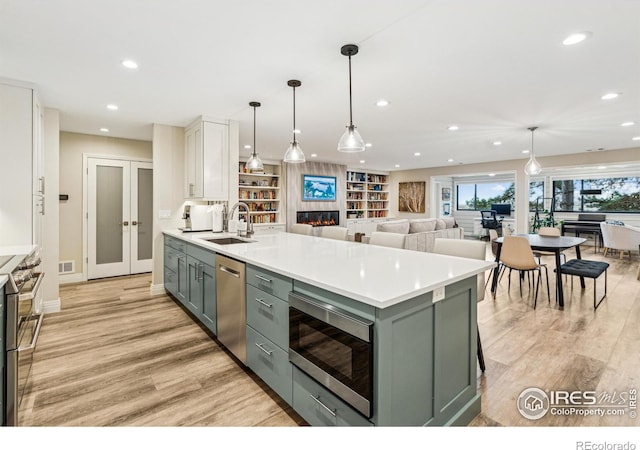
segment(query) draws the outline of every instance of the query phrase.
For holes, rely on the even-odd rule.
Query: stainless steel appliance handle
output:
[[[15,350],[18,352],[26,351],[35,349],[40,332],[44,315],[42,314],[35,314],[28,320],[35,320],[36,316],[38,321],[36,327],[31,343],[27,346],[23,347],[22,346]]]
[[[273,352],[273,351],[268,350],[264,348],[263,344],[257,343],[255,343],[256,347],[257,347],[262,351],[269,356],[271,356]]]
[[[263,281],[270,283],[272,282],[272,280],[261,276],[256,274],[255,277]]]
[[[255,301],[269,308],[272,308],[273,304],[269,304],[263,301],[263,299],[255,298]]]
[[[311,398],[321,406],[329,413],[333,416],[336,417],[336,409],[332,409],[330,408],[326,405],[319,399],[319,394],[318,396],[310,395]]]
[[[219,267],[221,271],[226,273],[237,278],[241,277],[240,276],[240,273],[226,266],[222,265],[219,266]]]
[[[20,301],[33,300],[35,297],[44,277],[44,273],[41,272],[36,274],[37,279],[31,291],[24,293],[19,293],[18,296],[18,301]]]

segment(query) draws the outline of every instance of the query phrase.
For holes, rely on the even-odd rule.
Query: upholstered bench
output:
[[[587,278],[592,278],[594,281],[594,309],[596,309],[606,296],[607,292],[607,271],[609,264],[605,262],[580,259],[573,259],[561,265],[561,273],[569,275]],[[596,299],[596,291],[597,279],[604,271],[605,277],[604,294],[598,302]]]

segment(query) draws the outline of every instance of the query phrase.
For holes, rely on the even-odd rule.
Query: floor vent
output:
[[[75,262],[72,260],[68,261],[63,261],[59,262],[59,274],[62,274],[75,273]]]

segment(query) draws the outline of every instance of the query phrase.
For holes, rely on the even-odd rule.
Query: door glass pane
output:
[[[153,190],[153,173],[152,169],[148,169],[138,168],[138,184],[137,188],[138,194],[138,209],[137,213],[138,221],[137,229],[138,237],[138,260],[146,260],[152,258],[152,222],[153,216],[152,212]]]
[[[96,166],[96,264],[118,263],[123,261],[123,167]]]

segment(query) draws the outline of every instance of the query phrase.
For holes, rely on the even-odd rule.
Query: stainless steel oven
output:
[[[361,318],[334,306],[303,297],[292,291],[289,295],[289,361],[295,365],[368,418],[372,416],[373,394],[373,322]]]
[[[43,315],[34,313],[34,302],[45,274],[37,271],[41,259],[31,256],[19,261],[9,275],[9,279],[6,288],[6,395],[5,422],[7,426],[18,426],[21,422],[21,404],[23,396],[29,385],[33,357],[42,323]]]

